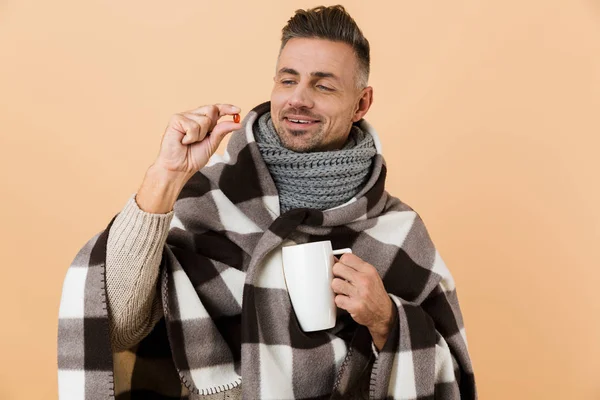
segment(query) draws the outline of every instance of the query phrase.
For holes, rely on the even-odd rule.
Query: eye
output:
[[[322,85],[317,85],[318,88],[326,91],[331,91],[334,90],[330,88]]]
[[[294,81],[292,80],[284,80],[280,82],[284,85],[290,85],[294,83]]]

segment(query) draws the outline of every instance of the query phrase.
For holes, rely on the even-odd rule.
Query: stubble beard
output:
[[[277,124],[273,124],[283,146],[289,150],[301,153],[307,152],[318,151],[321,143],[322,133],[323,126],[319,126],[315,132],[307,132],[303,130],[289,130],[281,125]],[[298,141],[293,139],[303,137],[302,141]],[[308,135],[311,137],[307,139]]]

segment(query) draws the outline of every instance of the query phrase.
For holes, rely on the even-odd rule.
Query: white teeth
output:
[[[306,124],[311,122],[313,121],[298,120],[292,119],[288,119],[291,121],[297,123],[302,123]]]

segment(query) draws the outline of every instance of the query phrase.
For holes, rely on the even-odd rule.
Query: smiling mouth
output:
[[[317,120],[300,119],[292,118],[285,117],[284,119],[287,123],[289,127],[290,126],[296,128],[308,127],[316,125],[319,121]]]

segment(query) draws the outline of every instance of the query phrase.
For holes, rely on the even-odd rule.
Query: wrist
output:
[[[385,341],[387,338],[391,329],[391,319],[386,322],[388,323],[383,323],[377,326],[369,328],[369,331],[374,341],[383,339]]]
[[[166,168],[159,163],[155,162],[147,169],[146,175],[150,176],[155,179],[169,183],[170,185],[183,187],[188,180],[194,175],[195,175],[196,171],[192,172],[187,172],[170,170]]]
[[[193,174],[167,170],[153,163],[148,169],[136,196],[136,201],[140,209],[146,212],[160,214],[164,214],[171,211],[181,191],[187,182],[193,175]]]
[[[369,328],[369,332],[370,332],[372,336],[383,337],[387,337],[391,329],[391,322],[388,322],[388,324],[382,324],[376,327]]]
[[[373,341],[378,350],[381,350],[386,342],[393,325],[395,321],[395,308],[392,301],[388,296],[389,302],[389,311],[387,315],[377,324],[373,326],[368,328],[371,335]]]
[[[371,335],[372,341],[377,351],[381,351],[386,343],[388,338],[389,332],[384,334],[378,333],[372,332],[374,331],[369,330]]]

